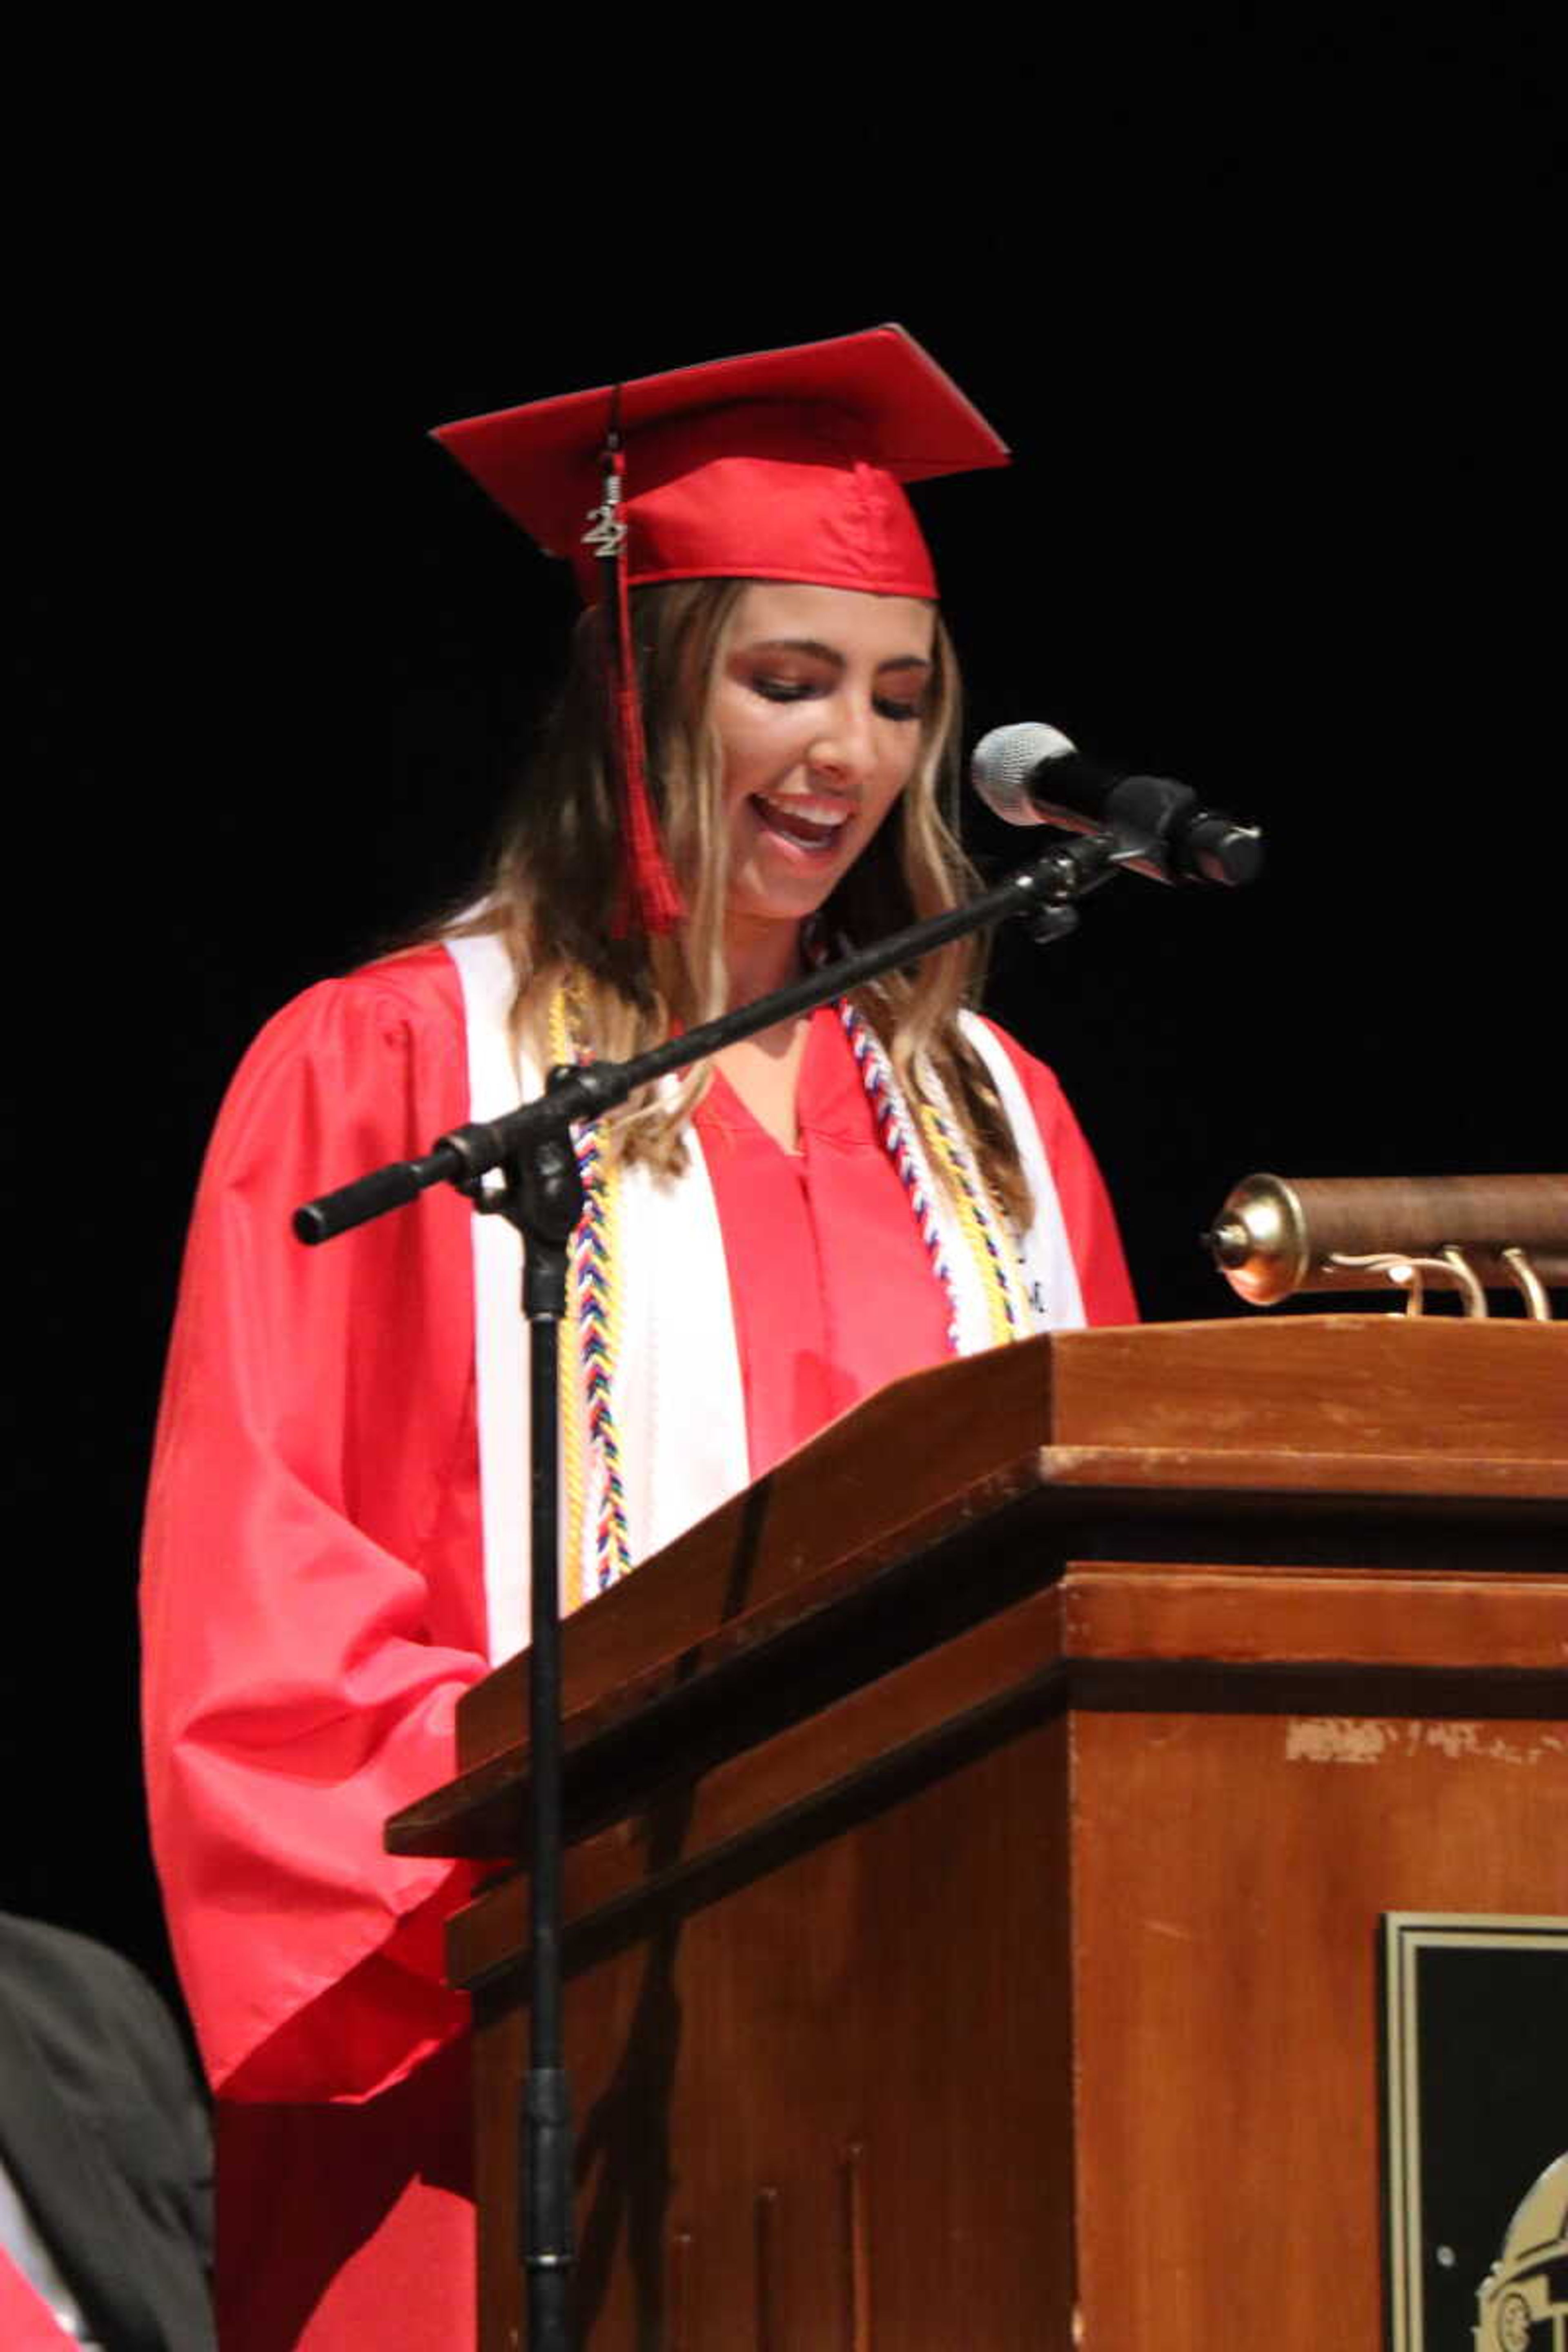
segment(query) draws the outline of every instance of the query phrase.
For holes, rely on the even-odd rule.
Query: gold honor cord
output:
[[[921,1126],[933,1163],[942,1170],[965,1244],[979,1273],[985,1299],[990,1344],[995,1347],[1029,1335],[1030,1325],[1022,1297],[1017,1238],[992,1198],[980,1169],[964,1148],[955,1122],[931,1102],[921,1099]]]

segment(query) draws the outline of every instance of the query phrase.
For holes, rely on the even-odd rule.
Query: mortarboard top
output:
[[[829,341],[724,360],[457,422],[434,436],[546,551],[572,559],[587,602],[600,594],[601,569],[583,535],[601,495],[600,461],[614,417],[624,446],[625,580],[631,585],[709,576],[774,579],[934,598],[934,569],[900,483],[1007,463],[1006,446],[928,354],[900,327],[887,325]]]

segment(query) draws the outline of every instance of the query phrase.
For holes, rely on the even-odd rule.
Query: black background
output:
[[[660,58],[592,27],[579,48],[479,49],[474,24],[353,52],[287,37],[42,58],[18,100],[9,470],[24,622],[14,633],[14,1062],[25,1149],[10,1210],[13,1363],[22,1401],[6,1666],[7,1906],[90,1928],[163,1970],[136,1779],[132,1610],[137,1514],[184,1223],[203,1140],[234,1060],[270,1009],[461,889],[572,613],[568,589],[424,436],[435,422],[582,384],[899,319],[931,347],[1015,447],[1012,472],[932,487],[921,502],[970,680],[970,728],[1048,717],[1090,748],[1180,775],[1268,833],[1267,883],[1235,899],[1119,885],[1065,950],[998,944],[994,1006],[1064,1076],[1119,1200],[1144,1311],[1159,1318],[1237,1312],[1194,1237],[1241,1173],[1463,1171],[1563,1165],[1558,1056],[1560,544],[1544,73],[1529,37],[1494,12],[1450,26],[1370,12],[1342,39],[1216,13],[1205,34],[1126,37],[1113,58],[949,23],[879,26],[863,55],[831,21],[745,19]],[[977,815],[973,845],[989,857],[1014,845]]]

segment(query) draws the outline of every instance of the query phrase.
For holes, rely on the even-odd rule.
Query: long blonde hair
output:
[[[563,689],[510,817],[485,901],[457,928],[500,934],[517,971],[513,1032],[542,1064],[549,1058],[548,1013],[557,986],[568,981],[585,1039],[598,1054],[623,1060],[723,1011],[727,995],[724,937],[728,837],[712,695],[745,581],[721,578],[646,587],[632,592],[633,625],[652,789],[670,863],[689,908],[684,925],[666,939],[613,934],[621,859],[616,757],[605,683],[601,612],[581,618]],[[942,810],[954,792],[960,687],[952,645],[938,615],[932,678],[915,772],[887,819],[822,909],[823,940],[834,954],[949,908],[972,892],[975,879]],[[931,1071],[965,1125],[982,1170],[1001,1204],[1016,1223],[1027,1223],[1029,1199],[1012,1134],[984,1065],[958,1028],[957,1013],[977,983],[982,952],[973,936],[857,990],[854,1002],[887,1051],[904,1090],[918,1097]],[[684,1129],[710,1079],[704,1064],[677,1087],[636,1097],[605,1125],[616,1150],[670,1173],[685,1164]]]

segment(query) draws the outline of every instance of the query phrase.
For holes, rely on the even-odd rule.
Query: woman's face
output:
[[[819,586],[749,583],[739,602],[716,683],[713,709],[721,749],[730,849],[728,908],[731,929],[766,923],[796,926],[818,908],[867,845],[905,787],[920,758],[927,701],[933,683],[934,610],[919,600]]]

